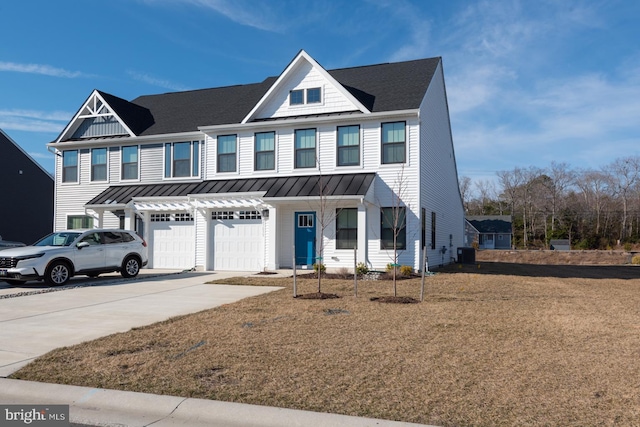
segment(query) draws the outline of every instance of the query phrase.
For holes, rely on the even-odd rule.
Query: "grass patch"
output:
[[[370,299],[392,297],[392,283],[385,281],[360,281],[357,298],[353,296],[353,280],[325,279],[322,283],[322,292],[338,295],[338,299],[293,299],[291,278],[263,276],[225,280],[226,284],[286,286],[286,289],[74,346],[55,350],[15,373],[13,378],[258,404],[447,426],[640,425],[640,271],[635,267],[542,266],[484,262],[478,265],[452,266],[428,278],[424,303],[388,304]],[[398,281],[398,295],[419,300],[420,278]],[[298,279],[299,294],[317,292],[317,281],[309,278]]]

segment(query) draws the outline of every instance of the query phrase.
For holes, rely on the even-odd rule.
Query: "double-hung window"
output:
[[[236,172],[236,159],[237,139],[236,135],[226,135],[224,136],[218,136],[217,143],[217,172]]]
[[[312,168],[316,166],[316,129],[305,129],[303,130],[295,130],[295,168]]]
[[[97,148],[91,150],[91,181],[107,181],[107,148]]]
[[[406,249],[406,207],[386,207],[381,209],[381,228],[380,232],[381,238],[381,249],[394,250],[394,238],[396,243],[395,248],[398,249]]]
[[[351,166],[360,164],[360,127],[356,125],[352,126],[342,126],[337,128],[337,166]]]
[[[390,123],[382,123],[382,164],[404,163],[406,158],[406,141],[405,122],[394,122]]]
[[[338,209],[336,215],[336,249],[353,249],[357,244],[357,208],[344,208],[342,209]]]
[[[62,153],[62,164],[63,162],[62,171],[62,182],[68,183],[71,182],[78,182],[78,150],[69,150]]]
[[[254,168],[256,171],[261,170],[275,170],[275,132],[263,132],[255,134],[255,147]]]
[[[199,176],[200,148],[200,141],[165,143],[165,178],[195,177]]]
[[[138,146],[123,146],[121,152],[121,180],[134,180],[138,179]]]

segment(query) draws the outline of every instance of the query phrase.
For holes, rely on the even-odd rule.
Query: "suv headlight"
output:
[[[36,254],[20,256],[15,257],[15,258],[17,261],[21,261],[30,259],[39,258],[45,255],[43,254],[45,253],[38,253],[40,254]]]

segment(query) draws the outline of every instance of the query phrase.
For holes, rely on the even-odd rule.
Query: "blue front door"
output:
[[[295,255],[296,265],[305,265],[310,266],[315,263],[316,228],[315,219],[316,219],[315,212],[295,212],[295,220],[296,224],[295,229]]]

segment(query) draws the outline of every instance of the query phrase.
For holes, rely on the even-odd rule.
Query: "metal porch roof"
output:
[[[375,177],[375,173],[353,173],[355,174],[317,175],[216,180],[211,180],[193,183],[172,183],[111,186],[85,204],[85,206],[93,206],[124,205],[140,197],[159,199],[166,197],[185,197],[189,195],[199,195],[229,193],[264,193],[262,199],[275,198],[318,197],[320,193],[320,182],[324,188],[323,195],[328,196],[365,196]]]

